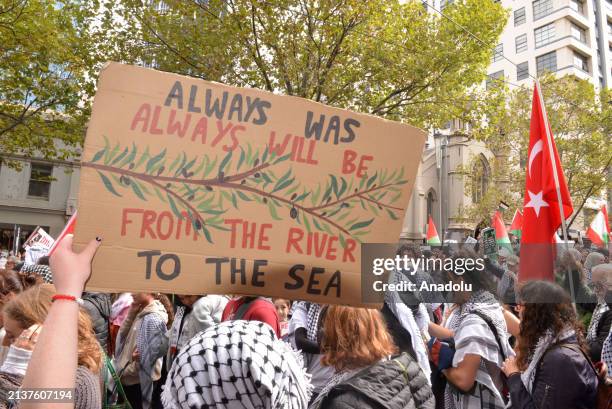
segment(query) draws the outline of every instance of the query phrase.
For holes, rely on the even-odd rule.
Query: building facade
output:
[[[67,220],[75,212],[78,191],[79,175],[78,163],[67,161],[28,160],[18,158],[10,158],[17,161],[21,166],[19,170],[7,165],[5,159],[0,166],[0,250],[10,250],[14,248],[15,238],[15,232],[19,232],[20,244],[24,241],[37,226],[41,226],[54,237],[59,235]]]
[[[495,49],[493,61],[488,70],[490,78],[503,78],[515,84],[530,84],[533,80],[529,75],[536,76],[546,71],[553,72],[560,76],[570,74],[590,81],[598,88],[610,87],[612,83],[612,0],[503,0],[501,5],[510,11],[510,17]]]
[[[516,85],[532,86],[533,78],[548,70],[559,76],[571,74],[590,81],[596,88],[609,88],[612,83],[612,0],[502,0],[502,6],[510,11],[509,19],[496,47],[488,72],[489,79],[502,79]],[[466,130],[456,121],[451,121],[443,133],[448,135],[444,144],[436,144],[432,137],[423,155],[409,206],[405,216],[401,239],[412,241],[422,241],[426,236],[428,215],[432,216],[440,235],[445,234],[447,239],[462,241],[468,235],[481,223],[488,225],[488,221],[464,220],[460,217],[461,209],[470,205],[484,193],[491,181],[489,163],[493,155],[482,143],[468,140],[463,134]],[[583,232],[594,215],[604,202],[594,198],[588,201],[572,227]],[[469,182],[456,170],[474,164],[481,166],[478,180]],[[443,13],[446,6],[453,2],[446,0],[429,2]],[[465,183],[474,183],[470,196],[466,194]],[[608,188],[608,208],[612,208],[612,191]],[[612,170],[608,177],[612,180]]]

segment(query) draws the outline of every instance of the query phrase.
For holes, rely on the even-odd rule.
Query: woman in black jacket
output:
[[[513,409],[566,409],[589,409],[595,407],[598,382],[597,376],[585,353],[585,342],[568,294],[559,285],[545,281],[532,281],[526,283],[519,291],[519,313],[521,320],[516,358],[510,358],[505,361],[503,369],[508,378],[511,400]]]
[[[325,317],[322,344],[323,357],[322,364],[335,367],[336,373],[311,406],[310,409],[346,409],[350,408],[371,409],[433,409],[435,406],[433,394],[427,380],[416,361],[406,353],[393,357],[397,349],[385,327],[381,314],[378,310],[337,306],[330,306]]]

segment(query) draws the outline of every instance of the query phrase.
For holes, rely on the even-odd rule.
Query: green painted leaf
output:
[[[376,179],[378,174],[376,172],[372,177],[368,179],[366,186],[367,189],[369,189],[373,184]]]
[[[104,164],[108,165],[118,151],[119,147],[119,143],[117,143],[113,149],[112,151],[108,151],[108,149],[104,159]]]
[[[190,170],[192,168],[195,163],[197,159],[197,157],[193,157],[195,158],[193,159],[185,165],[182,169],[183,172],[186,172]],[[195,172],[194,173],[195,175]]]
[[[237,189],[236,193],[240,199],[244,200],[245,201],[252,201],[252,199],[244,193],[242,191],[238,190]]]
[[[297,182],[299,183],[293,185],[285,194],[288,195],[290,195],[296,191],[300,187],[301,183]]]
[[[308,233],[309,232],[310,234],[311,230],[311,227],[308,216],[305,214],[303,218],[304,225]]]
[[[267,173],[262,172],[261,175],[263,179],[264,179],[266,183],[272,183],[272,181],[270,177],[269,177]]]
[[[322,198],[322,203],[326,202],[329,197],[330,197],[332,192],[332,188],[331,183],[326,190],[325,193]]]
[[[331,187],[332,191],[336,196],[337,199],[339,197],[338,192],[338,186],[337,179],[334,175],[330,175],[331,179]]]
[[[125,147],[121,154],[120,154],[111,162],[111,166],[115,165],[117,163],[122,159],[128,154],[129,150],[127,147]]]
[[[386,209],[386,211],[391,219],[396,220],[398,220],[398,216],[395,215],[395,213],[393,213],[390,209]]]
[[[232,156],[232,151],[229,151],[224,158],[220,164],[219,169],[219,173],[224,172],[225,167],[227,166]]]
[[[166,203],[166,199],[162,196],[157,186],[155,186],[154,189],[154,191],[159,199],[163,202]]]
[[[315,218],[314,216],[312,221],[316,229],[320,231],[323,231],[323,229],[319,223],[316,217]]]
[[[105,147],[96,153],[91,160],[92,163],[98,162],[102,157],[106,151],[108,149]]]
[[[247,145],[246,160],[247,164],[251,165],[253,163],[252,158],[252,148],[250,144]]]
[[[231,194],[231,202],[234,207],[234,208],[238,209],[236,194],[233,191]]]
[[[166,149],[164,148],[162,152],[161,152],[157,155],[151,158],[147,163],[146,168],[146,172],[149,173],[153,170],[153,167],[165,157],[166,153]]]
[[[145,201],[147,200],[144,196],[142,191],[139,185],[133,180],[132,180],[130,184],[131,187],[135,195],[139,197],[140,199]]]
[[[374,221],[374,218],[372,218],[372,219],[364,221],[358,222],[349,227],[350,232],[351,231],[356,230],[367,227]]]
[[[346,248],[346,241],[343,235],[344,234],[339,234],[339,240],[342,247],[342,248]]]
[[[107,176],[106,176],[102,173],[98,171],[98,173],[100,176],[107,190],[111,192],[113,194],[119,197],[121,197],[121,196],[115,189],[112,183]]]
[[[166,195],[171,209],[175,216],[182,220],[185,218],[179,210],[175,202],[175,201],[169,193],[166,194],[168,195]]]
[[[215,159],[207,165],[203,177],[205,177],[210,174],[210,173],[214,168],[218,160],[218,159],[216,156]]]
[[[142,165],[149,157],[149,148],[147,147],[146,146],[145,151],[141,156],[139,160],[135,166],[134,169],[136,169]]]
[[[177,167],[175,172],[174,175],[176,177],[181,173],[184,165],[185,165],[187,158],[187,157],[184,151],[181,156],[182,156],[180,163],[181,164]]]
[[[291,153],[282,156],[275,160],[274,164],[277,164],[287,160],[291,157]]]
[[[349,211],[344,213],[341,215],[335,220],[340,221],[341,221],[346,218],[350,213],[351,215],[350,209]]]
[[[297,196],[294,202],[300,202],[304,200],[311,192],[303,192],[301,195]]]
[[[272,193],[274,193],[283,189],[292,184],[295,180],[293,177],[292,179],[288,180],[285,181],[279,184],[277,183],[276,187],[272,190]]]
[[[267,157],[268,159],[269,149],[267,145],[266,146],[264,149],[264,150],[261,161],[263,163],[261,164],[266,163]]]
[[[239,159],[236,170],[240,170],[241,167],[245,159],[245,153],[243,148],[241,147],[240,146],[240,151],[241,151]]]
[[[168,170],[170,172],[172,172],[178,164],[180,162],[181,158],[183,158],[185,154],[183,151],[181,154],[177,155],[175,159],[171,164]]]
[[[203,157],[200,164],[194,171],[194,175],[198,175],[203,169],[207,160],[207,156]]]
[[[132,143],[132,149],[129,155],[122,161],[118,164],[119,169],[124,167],[124,166],[133,162],[136,156],[137,150],[135,143]]]
[[[321,191],[321,187],[319,183],[311,196],[311,201],[312,205],[316,205],[314,204],[318,203],[318,199]]]
[[[206,239],[209,243],[213,244],[213,242],[212,237],[210,232],[207,228],[206,226],[202,226],[202,229]]]
[[[207,209],[206,209],[202,211],[207,214],[218,215],[224,214],[227,211],[223,210]]]
[[[275,220],[281,220],[283,219],[279,217],[276,210],[276,207],[273,205],[271,200],[268,200],[268,207],[271,217]]]
[[[281,178],[279,178],[276,184],[276,186],[277,186],[285,181],[290,177],[292,171],[291,167]]]
[[[337,198],[341,197],[343,195],[347,188],[347,183],[344,177],[341,178],[341,183],[340,187],[338,191]]]

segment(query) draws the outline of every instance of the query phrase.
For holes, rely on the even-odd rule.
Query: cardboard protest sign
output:
[[[360,304],[360,242],[397,242],[425,140],[425,133],[411,126],[330,107],[296,97],[281,96],[253,89],[243,89],[111,62],[101,73],[83,155],[75,242],[82,246],[97,235],[104,239],[96,257],[88,288],[106,291],[154,291],[193,294],[215,293],[253,294],[330,303]]]

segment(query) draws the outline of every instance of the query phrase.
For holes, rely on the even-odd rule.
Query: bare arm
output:
[[[436,324],[432,322],[430,322],[428,327],[428,331],[431,336],[434,337],[441,339],[446,339],[451,338],[455,335],[453,331],[438,324]]]
[[[466,354],[464,358],[458,366],[442,370],[448,381],[464,392],[468,392],[473,387],[476,377],[477,371],[479,367],[481,357],[478,355],[470,354]]]
[[[23,389],[40,388],[67,388],[74,389],[76,380],[78,337],[77,331],[79,306],[76,302],[67,300],[58,300],[52,304],[44,323],[31,359],[22,385]],[[56,289],[58,294],[70,295],[80,297],[91,271],[91,261],[100,243],[99,239],[91,241],[81,253],[77,254],[72,251],[73,235],[68,235],[62,241],[51,258],[50,263]],[[35,402],[23,402],[19,407],[23,409],[40,409],[40,405]],[[74,407],[74,402],[69,403],[53,404],[54,408],[68,409]]]
[[[506,322],[508,331],[512,336],[518,337],[520,330],[520,321],[516,316],[506,309],[504,309],[503,314],[504,314],[504,318]]]

